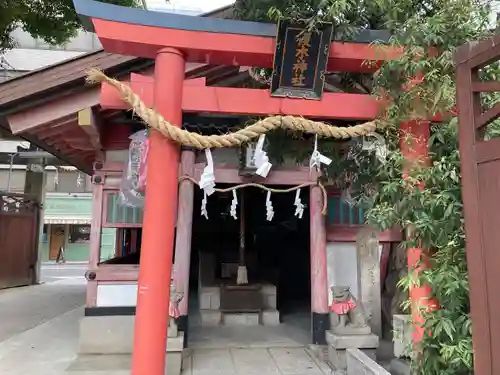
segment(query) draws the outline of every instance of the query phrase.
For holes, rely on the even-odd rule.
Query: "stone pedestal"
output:
[[[116,358],[119,358],[120,367],[115,370],[126,370],[130,369],[130,358],[133,346],[134,322],[135,316],[103,316],[91,317],[87,316],[82,319],[80,325],[80,329],[79,350],[78,354],[80,362],[84,359],[83,369],[90,371],[110,371],[110,367],[114,370],[112,363],[116,362]],[[180,331],[172,338],[173,332],[170,328],[168,334],[166,354],[167,360],[166,375],[180,375],[182,370],[182,356],[184,344],[184,333]]]
[[[179,332],[178,333],[178,328],[177,324],[172,324],[170,323],[168,327],[168,338],[173,338],[177,337]],[[174,318],[170,317],[171,320]]]
[[[262,300],[262,306],[263,310],[259,313],[255,312],[240,313],[242,312],[221,311],[221,289],[220,285],[205,285],[200,282],[199,289],[199,297],[201,320],[202,326],[217,326],[221,325],[238,326],[258,325],[271,326],[275,326],[280,324],[280,312],[276,309],[277,303],[277,287],[269,283],[262,284],[259,293]]]
[[[220,306],[220,287],[216,286],[202,286],[200,289],[200,294],[199,298],[200,302],[200,309],[205,310],[219,310]]]
[[[268,326],[276,326],[280,324],[280,315],[278,310],[274,309],[267,309],[269,310],[264,310],[261,312],[260,321],[261,325]]]
[[[396,358],[391,361],[390,366],[390,370],[391,374],[396,375],[410,375],[411,371],[410,370],[411,367],[409,362],[405,360]]]
[[[221,325],[222,319],[222,314],[220,310],[200,310],[201,320],[201,325],[204,326],[217,326]]]
[[[357,375],[361,374],[370,375],[391,375],[385,368],[380,365],[375,361],[360,350],[358,349],[346,349],[347,367],[347,375]]]
[[[222,316],[222,322],[224,326],[240,327],[241,326],[259,326],[259,313],[247,312],[237,313],[228,312],[224,312]]]
[[[356,239],[358,276],[359,290],[358,298],[362,304],[367,315],[369,324],[373,333],[379,336],[382,336],[381,299],[380,272],[380,257],[381,251],[379,241],[379,232],[368,226],[364,226],[357,234]]]
[[[376,356],[376,351],[379,345],[379,337],[373,334],[342,335],[336,334],[330,331],[326,331],[326,339],[328,346],[328,356],[330,364],[334,371],[342,372],[345,374],[347,370],[346,353],[346,349],[358,349],[372,359],[375,360]]]
[[[79,354],[88,355],[102,355],[107,354],[114,355],[131,354],[133,341],[135,316],[86,316],[80,322]],[[180,331],[174,336],[174,331],[169,328],[167,343],[167,353],[174,355],[183,352],[184,333]]]
[[[393,331],[394,355],[396,358],[409,357],[411,356],[412,340],[412,333],[411,316],[402,314],[395,314],[393,317]]]

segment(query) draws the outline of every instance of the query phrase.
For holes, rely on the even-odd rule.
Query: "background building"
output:
[[[88,261],[90,234],[90,227],[92,216],[92,200],[90,176],[80,172],[73,167],[49,165],[45,167],[46,181],[45,186],[46,192],[44,204],[44,220],[43,233],[40,237],[41,255],[43,261],[56,260],[60,247],[64,248],[65,261]],[[14,193],[23,193],[25,184],[26,166],[18,164],[11,166],[7,164],[0,164],[0,191],[10,191]],[[111,258],[114,254],[116,235],[116,229],[110,229],[103,232],[102,239],[102,261]],[[6,144],[12,144],[12,141],[0,141],[0,150],[5,156]]]
[[[45,167],[44,231],[40,238],[40,253],[42,261],[55,260],[60,248],[63,248],[66,261],[88,261],[90,230],[90,225],[92,217],[91,184],[88,176],[54,158],[46,158],[42,163]],[[15,78],[27,73],[102,49],[101,45],[96,35],[82,30],[72,39],[63,45],[57,46],[50,45],[42,40],[34,38],[28,33],[19,28],[12,35],[17,47],[0,54],[0,82]],[[21,194],[25,191],[27,159],[23,159],[22,152],[31,150],[29,143],[18,137],[14,137],[0,127],[0,191],[8,191]],[[196,15],[233,2],[229,0],[215,0],[201,5],[195,0],[146,0],[147,9],[156,11]],[[117,230],[112,228],[105,228],[102,234],[101,261],[114,257]]]

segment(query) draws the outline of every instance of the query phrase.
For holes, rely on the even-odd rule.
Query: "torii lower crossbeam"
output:
[[[381,102],[376,100],[375,96],[360,94],[325,93],[321,101],[270,97],[269,90],[263,89],[230,88],[226,87],[205,87],[203,79],[184,80],[182,99],[182,112],[222,114],[235,114],[265,116],[277,114],[309,117],[314,118],[331,118],[347,120],[371,120],[378,116],[381,106]],[[148,107],[152,107],[154,100],[154,78],[137,74],[131,74],[129,84],[134,92],[138,94]],[[129,109],[128,105],[124,103],[118,91],[114,88],[107,84],[103,84],[101,88],[100,104],[103,109]]]

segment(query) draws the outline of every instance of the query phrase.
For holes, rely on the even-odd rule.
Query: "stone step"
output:
[[[220,310],[202,309],[200,312],[202,326],[217,326],[221,325],[230,326],[251,326],[255,325],[272,326],[276,326],[280,324],[280,315],[278,310],[274,309],[267,309],[260,312],[247,312],[243,313],[227,312],[221,312]]]
[[[226,312],[222,314],[222,324],[225,326],[258,326],[260,322],[260,313],[256,312],[248,313],[250,312],[238,313],[230,313]]]
[[[390,373],[393,375],[410,375],[411,371],[410,372],[411,367],[409,362],[401,359],[393,359],[390,364]]]
[[[347,375],[355,375],[359,374],[374,375],[391,375],[385,368],[376,362],[373,358],[366,354],[364,350],[349,348],[351,349],[346,349],[346,353]]]
[[[131,355],[121,354],[123,355],[113,355],[109,354],[99,355],[89,355],[78,355],[76,359],[72,362],[65,372],[68,375],[129,375],[131,366]],[[166,375],[180,375],[182,368],[182,352],[176,353],[168,353],[167,358]]]
[[[260,314],[260,323],[264,326],[276,326],[280,324],[280,315],[278,310],[274,309],[269,309],[267,310],[263,310]]]
[[[202,326],[219,326],[222,322],[222,314],[220,310],[214,310],[200,309],[201,323]]]

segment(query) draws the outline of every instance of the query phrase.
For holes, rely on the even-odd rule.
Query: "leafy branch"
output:
[[[396,226],[412,228],[401,245],[406,249],[420,246],[428,251],[431,267],[417,276],[412,272],[400,280],[400,286],[406,289],[426,283],[432,287],[432,294],[441,308],[431,312],[422,312],[425,318],[425,335],[419,346],[414,349],[414,374],[437,375],[459,375],[472,373],[473,365],[470,312],[460,171],[460,155],[458,150],[457,119],[452,117],[439,124],[432,125],[429,143],[429,166],[414,165],[408,173],[408,178],[403,179],[404,158],[398,140],[405,137],[399,125],[406,121],[432,118],[436,114],[451,114],[455,104],[455,76],[453,56],[455,48],[469,41],[482,39],[491,35],[492,2],[480,0],[360,0],[239,0],[235,5],[241,19],[272,21],[283,17],[304,19],[311,23],[325,21],[334,23],[337,31],[349,38],[349,30],[368,28],[375,29],[389,29],[392,33],[391,45],[404,48],[401,57],[384,63],[372,78],[372,94],[388,100],[383,119],[391,125],[383,132],[387,148],[387,157],[383,161],[366,151],[355,141],[342,144],[324,141],[320,151],[335,160],[324,174],[346,192],[351,200],[367,208],[367,222],[383,230]],[[479,72],[482,79],[498,79],[500,72],[498,64],[492,64]],[[287,153],[301,161],[306,156],[296,148],[280,146],[281,154]],[[497,93],[482,96],[483,107],[489,108],[500,100]],[[485,139],[500,135],[500,121],[495,121],[488,128]],[[415,84],[414,77],[421,77],[420,81]]]

